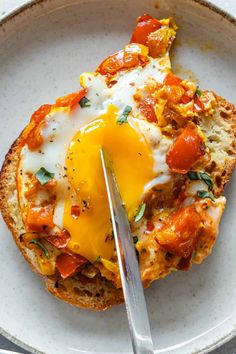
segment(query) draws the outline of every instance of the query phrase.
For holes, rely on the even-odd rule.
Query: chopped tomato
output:
[[[72,205],[71,208],[71,216],[75,219],[76,219],[80,216],[81,210],[79,205]]]
[[[163,85],[177,85],[177,86],[181,84],[182,81],[183,80],[173,74],[172,72],[168,72],[165,78],[163,83],[165,84]]]
[[[192,253],[194,249],[196,243],[197,237],[202,226],[202,220],[199,214],[193,207],[189,206],[189,207],[179,209],[171,215],[161,229],[161,230],[156,232],[156,239],[159,244],[169,252],[173,254],[184,258],[188,258]]]
[[[63,253],[59,255],[56,260],[56,267],[58,270],[60,274],[63,279],[68,278],[68,277],[73,275],[79,267],[87,262],[87,260],[83,257],[79,255],[73,255],[65,253]]]
[[[44,105],[42,105],[39,109],[35,111],[31,117],[31,119],[30,121],[36,124],[39,124],[45,118],[47,114],[49,114],[52,107],[52,105],[46,104]]]
[[[99,66],[97,70],[100,74],[104,75],[109,74],[114,74],[118,71],[125,67],[124,56],[124,50],[121,50],[111,55],[102,62]]]
[[[185,91],[183,87],[175,85],[166,85],[165,87],[165,91],[163,92],[163,96],[162,98],[166,99],[170,102],[174,103],[178,103],[180,102],[182,98],[185,93]]]
[[[185,92],[183,96],[182,95],[180,102],[181,100],[181,103],[187,104],[188,103],[192,100],[188,95],[186,92]]]
[[[204,106],[202,102],[201,101],[198,96],[195,96],[194,101],[194,109],[196,112],[200,112],[204,110]]]
[[[21,143],[22,147],[26,142],[31,151],[33,151],[39,148],[43,142],[43,139],[40,132],[42,124],[47,114],[49,114],[52,106],[47,104],[43,105],[39,108],[39,109],[35,111],[31,117],[30,123],[26,128],[23,133],[21,139]]]
[[[153,105],[150,98],[146,97],[140,102],[139,107],[141,112],[146,118],[149,122],[156,122],[157,120],[157,119]]]
[[[46,237],[46,240],[50,243],[57,248],[65,248],[70,240],[70,235],[68,231],[64,229],[63,230],[55,235]]]
[[[25,198],[29,200],[34,198],[40,187],[40,183],[39,182],[35,177],[35,176],[32,175],[31,179],[30,184],[24,193]]]
[[[53,221],[53,207],[52,205],[48,205],[43,207],[41,206],[35,206],[29,207],[26,218],[26,225],[28,230],[33,231],[39,232],[46,233],[54,226]]]
[[[133,33],[131,38],[130,43],[139,43],[145,45],[147,44],[147,39],[149,34],[157,30],[162,26],[160,22],[156,19],[152,17],[149,15],[145,14],[145,15],[139,17],[137,25]]]
[[[150,220],[148,220],[146,224],[146,233],[151,233],[155,228],[155,227],[154,223]]]
[[[204,155],[205,151],[205,145],[202,137],[198,133],[196,128],[191,126],[187,126],[177,139],[167,155],[166,161],[171,171],[174,172],[182,173],[184,174],[188,172],[191,167],[200,157]]]
[[[73,109],[75,105],[79,103],[83,97],[87,94],[87,88],[85,88],[77,92],[66,95],[61,97],[56,100],[56,106],[59,107],[69,107],[72,109]]]
[[[42,186],[38,180],[36,179],[34,175],[31,176],[31,181],[29,186],[24,193],[24,197],[25,196],[27,200],[33,200],[33,199]],[[51,190],[57,185],[57,181],[54,179],[52,179],[46,183],[43,187],[50,191]]]
[[[50,190],[56,187],[57,183],[57,181],[53,178],[47,182],[44,186],[46,187],[46,189]]]
[[[153,19],[153,17],[151,15],[147,14],[142,14],[144,15],[139,16],[136,21],[137,23],[149,20],[149,19]]]
[[[180,270],[185,271],[189,270],[191,266],[192,254],[189,254],[191,255],[187,258],[181,258],[177,266],[177,269]]]
[[[41,134],[41,124],[40,124],[36,126],[30,131],[26,140],[29,150],[34,151],[38,149],[39,149],[43,142],[43,138]]]
[[[124,49],[117,52],[111,55],[102,62],[99,66],[97,70],[100,74],[105,75],[110,74],[108,75],[113,75],[118,72],[118,71],[135,67],[142,64],[144,60],[143,59],[142,55],[140,55],[141,53],[129,51]]]
[[[174,29],[164,26],[162,27],[156,31],[149,34],[147,38],[147,45],[149,49],[149,55],[154,58],[156,58],[165,54],[170,47],[173,42],[175,38],[176,33]]]

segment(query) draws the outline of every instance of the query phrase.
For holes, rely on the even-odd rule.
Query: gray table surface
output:
[[[0,19],[4,16],[9,12],[16,8],[20,5],[27,2],[26,0],[0,0]],[[221,0],[211,0],[209,1],[213,3],[224,9],[235,16],[236,18],[236,0],[227,0],[229,1]],[[220,348],[211,353],[213,354],[236,354],[236,338],[235,338]],[[28,352],[18,347],[12,343],[2,336],[0,334],[0,349],[3,349],[13,351],[17,351],[20,353],[27,354]]]

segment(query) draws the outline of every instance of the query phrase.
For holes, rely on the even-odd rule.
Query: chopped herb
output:
[[[54,173],[52,173],[48,171],[43,167],[42,167],[36,172],[35,176],[37,179],[41,184],[41,185],[45,185],[48,182],[54,178]]]
[[[146,203],[142,203],[144,204],[140,205],[137,213],[135,217],[135,222],[137,222],[141,220],[144,214],[146,207]]]
[[[39,247],[43,252],[47,259],[51,258],[50,257],[48,249],[39,241],[36,239],[32,239],[28,242],[31,244],[33,244]]]
[[[94,262],[95,263],[96,262],[100,262],[101,260],[101,256],[97,256],[97,257]]]
[[[90,100],[86,97],[83,97],[79,102],[79,103],[82,109],[83,108],[90,107],[91,105],[89,104]]]
[[[138,236],[134,236],[133,239],[134,244],[136,244],[138,241]]]
[[[214,203],[215,199],[212,193],[208,192],[209,191],[200,190],[198,191],[197,192],[197,196],[200,198],[204,198],[202,199],[206,198],[210,198]]]
[[[213,188],[213,183],[212,179],[210,175],[204,172],[194,171],[189,171],[188,174],[187,174],[191,181],[192,180],[201,180],[205,182],[209,188],[209,190],[212,190]]]
[[[202,92],[201,91],[198,86],[195,93],[197,95],[195,96],[201,97]]]
[[[132,110],[132,107],[127,105],[124,110],[120,117],[117,120],[117,124],[122,125],[120,124],[127,123],[127,118],[129,114]]]

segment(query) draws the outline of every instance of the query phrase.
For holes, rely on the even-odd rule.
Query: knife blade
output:
[[[124,204],[122,201],[111,160],[107,152],[102,147],[100,153],[107,193],[114,235],[118,261],[120,272],[128,320],[132,344],[134,353],[139,354],[149,354],[153,353],[153,346],[148,315],[144,293],[140,276],[139,268],[133,240],[127,215]]]

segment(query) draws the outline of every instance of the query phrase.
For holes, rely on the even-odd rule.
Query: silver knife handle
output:
[[[106,153],[104,157],[104,152],[101,148],[101,157],[107,191],[115,241],[121,279],[125,301],[133,350],[135,354],[153,354],[153,346],[148,315],[146,305],[143,288],[141,280],[139,268],[129,222],[125,208],[122,201],[111,162]]]
[[[139,271],[139,267],[133,243],[133,239],[127,217],[123,218],[122,214],[126,212],[124,207],[120,207],[124,210],[116,210],[116,206],[119,205],[114,199],[114,204],[113,204],[116,227],[113,233],[117,232],[118,240],[120,249],[120,253],[117,253],[119,265],[122,263],[123,266],[120,269],[122,283],[127,285],[123,286],[123,290],[127,312],[130,331],[133,350],[135,354],[153,354],[153,346],[145,298]],[[120,216],[123,222],[119,222]],[[125,258],[130,261],[126,263]],[[122,238],[122,235],[127,236]]]

